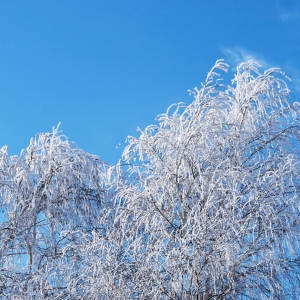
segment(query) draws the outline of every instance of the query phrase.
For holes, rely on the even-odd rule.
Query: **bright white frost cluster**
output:
[[[239,65],[231,85],[224,84],[218,79],[217,69],[227,71],[228,65],[218,60],[201,88],[193,90],[194,100],[190,105],[179,104],[170,107],[166,113],[157,117],[157,124],[146,128],[138,138],[129,137],[120,162],[115,166],[108,166],[96,157],[74,147],[55,128],[52,134],[40,134],[31,140],[29,147],[18,157],[9,157],[5,147],[1,148],[0,161],[1,207],[3,214],[0,227],[0,294],[3,299],[217,299],[297,299],[300,292],[300,267],[299,138],[299,104],[288,101],[289,90],[279,69],[270,69],[261,74],[256,63],[250,62]]]

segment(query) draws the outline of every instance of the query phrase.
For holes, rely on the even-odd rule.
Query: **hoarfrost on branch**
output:
[[[191,90],[195,100],[189,105],[180,104],[171,106],[166,113],[157,117],[157,124],[140,131],[139,137],[129,137],[121,159],[116,166],[109,166],[97,158],[75,147],[55,127],[52,133],[39,134],[32,139],[29,146],[18,156],[9,156],[6,146],[0,150],[1,208],[3,212],[0,230],[0,294],[5,299],[227,299],[296,299],[300,292],[299,282],[299,219],[300,215],[299,198],[299,104],[290,102],[284,75],[279,69],[270,69],[261,74],[258,65],[252,61],[239,65],[231,84],[227,85],[220,80],[218,71],[227,71],[228,65],[220,59],[208,74],[202,88]]]

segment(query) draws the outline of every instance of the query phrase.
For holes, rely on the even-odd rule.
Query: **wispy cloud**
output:
[[[277,0],[277,8],[279,15],[280,19],[284,22],[296,20],[300,20],[300,1],[298,0]]]
[[[275,63],[268,61],[267,62],[262,53],[253,53],[243,47],[234,46],[236,47],[227,47],[221,49],[224,55],[225,60],[230,64],[232,71],[235,71],[237,66],[241,63],[251,61],[255,62],[261,65],[262,69],[266,69],[274,67],[280,68],[291,80],[291,81],[288,85],[292,91],[294,91],[299,97],[300,93],[300,70],[294,67],[292,63],[286,63],[282,65],[279,65]]]
[[[269,68],[270,64],[265,60],[262,54],[255,54],[249,51],[242,47],[234,46],[236,47],[229,47],[223,48],[221,49],[225,56],[225,58],[235,70],[236,66],[243,62],[253,61],[257,63],[263,67],[264,68]]]
[[[285,12],[281,11],[283,12],[279,12],[280,19],[284,22],[291,20],[296,20],[296,19],[300,20],[300,13],[296,12]]]

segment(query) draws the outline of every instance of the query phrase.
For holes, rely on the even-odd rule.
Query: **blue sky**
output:
[[[290,85],[293,100],[300,100],[300,0],[253,0],[249,1],[233,0],[118,0],[60,1],[40,0],[4,1],[0,0],[0,145],[8,145],[10,154],[14,155],[27,146],[31,137],[36,133],[49,131],[61,121],[61,131],[81,148],[112,164],[118,161],[125,143],[116,149],[117,145],[129,135],[137,135],[136,127],[144,128],[152,123],[157,115],[165,112],[168,106],[177,102],[190,103],[193,99],[186,90],[199,86],[216,60],[223,57],[234,68],[239,62],[250,59],[258,61],[265,67],[281,67],[293,81]]]

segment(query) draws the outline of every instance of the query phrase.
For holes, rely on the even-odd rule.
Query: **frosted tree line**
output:
[[[214,300],[221,299],[298,299],[300,292],[300,208],[299,103],[291,101],[285,75],[275,67],[261,73],[258,65],[251,61],[239,65],[231,83],[226,85],[220,78],[218,72],[227,71],[228,65],[221,60],[216,62],[201,87],[190,91],[194,98],[189,105],[181,103],[169,107],[166,113],[158,116],[156,124],[139,131],[139,137],[129,137],[120,161],[114,166],[107,165],[97,157],[77,148],[55,127],[51,133],[41,133],[32,138],[27,148],[18,156],[9,156],[7,147],[0,148],[0,294],[3,299],[180,299]]]

